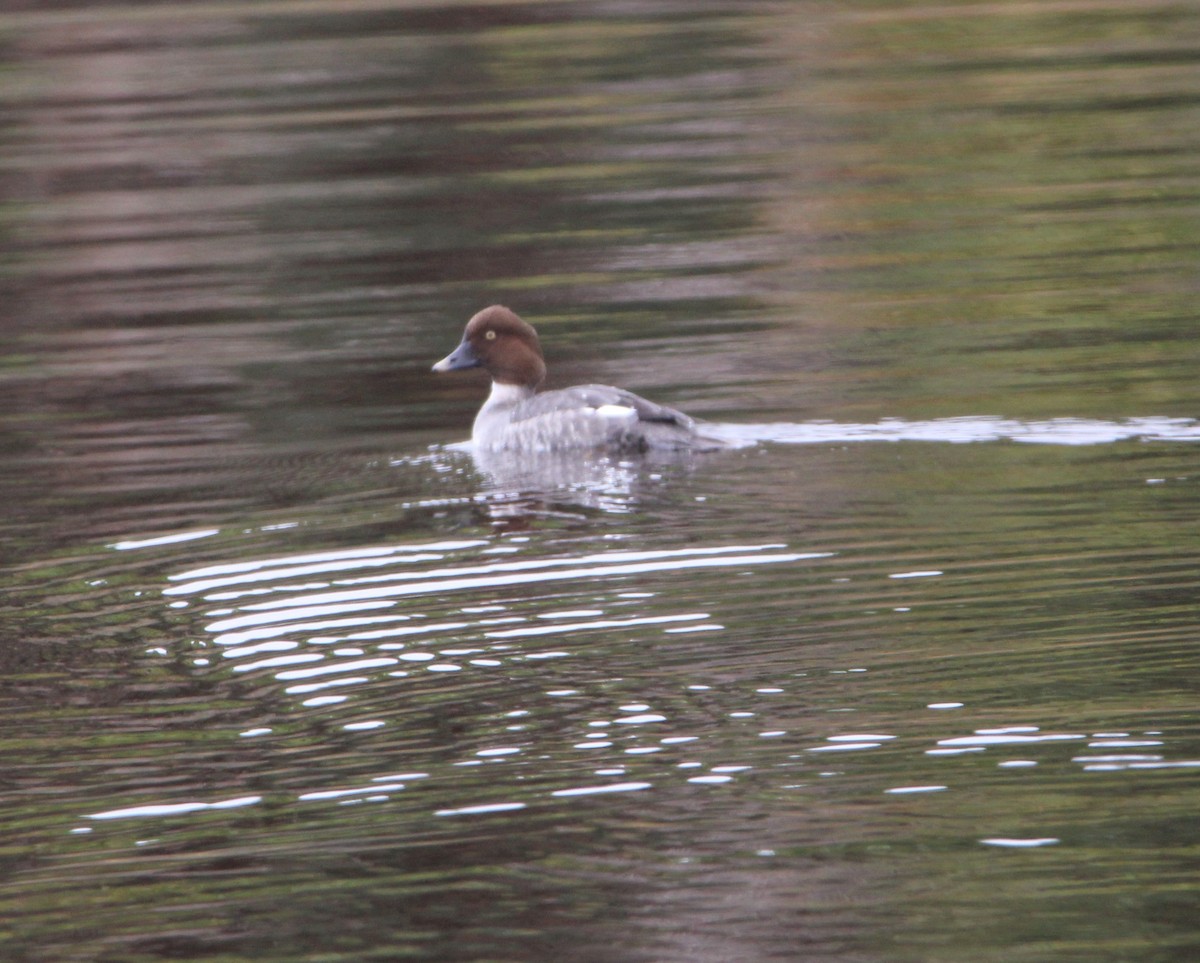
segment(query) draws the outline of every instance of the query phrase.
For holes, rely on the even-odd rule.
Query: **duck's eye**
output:
[[[494,340],[496,337],[496,332],[490,329],[485,332],[485,338],[488,340]]]

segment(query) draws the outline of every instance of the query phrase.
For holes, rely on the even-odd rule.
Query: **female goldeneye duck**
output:
[[[672,408],[658,405],[626,390],[603,385],[588,385],[536,393],[547,371],[535,329],[506,307],[495,305],[478,312],[468,322],[461,342],[452,353],[432,367],[436,373],[483,366],[492,378],[491,392],[473,423],[472,440],[477,449],[492,451],[563,451],[577,449],[597,449],[618,452],[643,452],[649,450],[699,451],[730,447],[732,443],[713,435],[687,415]]]

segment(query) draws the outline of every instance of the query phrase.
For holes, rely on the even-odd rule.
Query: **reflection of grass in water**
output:
[[[1200,403],[1192,370],[1193,292],[1186,279],[1195,274],[1194,216],[1197,170],[1179,159],[1194,156],[1192,82],[1163,29],[1193,35],[1194,21],[1168,6],[1072,11],[1001,4],[982,17],[942,10],[882,9],[836,21],[840,63],[790,95],[798,107],[815,102],[845,136],[833,145],[800,145],[798,155],[837,169],[843,176],[818,180],[803,176],[763,212],[805,254],[786,269],[801,279],[805,259],[817,268],[802,291],[778,296],[827,332],[836,363],[870,366],[878,379],[848,386],[863,397],[900,400],[905,416],[999,409],[1024,417],[1191,414]]]

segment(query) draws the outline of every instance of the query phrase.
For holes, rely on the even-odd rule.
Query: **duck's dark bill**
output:
[[[435,364],[431,370],[438,372],[444,372],[481,366],[481,362],[473,350],[470,344],[464,341],[448,356]]]

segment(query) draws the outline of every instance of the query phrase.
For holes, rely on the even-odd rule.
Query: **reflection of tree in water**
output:
[[[102,490],[128,513],[114,532],[188,525],[237,505],[292,502],[300,463],[339,450],[385,450],[447,439],[474,387],[433,387],[424,370],[451,331],[481,302],[504,298],[531,309],[553,334],[550,347],[562,378],[652,385],[665,400],[704,388],[695,411],[720,402],[719,385],[739,376],[722,348],[753,311],[746,273],[773,255],[754,225],[753,206],[769,176],[770,122],[745,106],[770,90],[770,55],[755,47],[756,20],[723,9],[631,9],[619,17],[594,19],[569,6],[511,5],[413,10],[331,6],[253,17],[151,4],[129,18],[102,7],[19,21],[18,65],[41,71],[41,86],[13,106],[5,181],[26,203],[6,225],[16,259],[6,283],[13,296],[1,325],[21,335],[20,356],[0,376],[9,429],[24,464],[13,490],[30,477],[81,505]],[[640,358],[626,346],[597,358],[600,346],[659,339]],[[624,356],[628,367],[607,377],[607,365]]]

